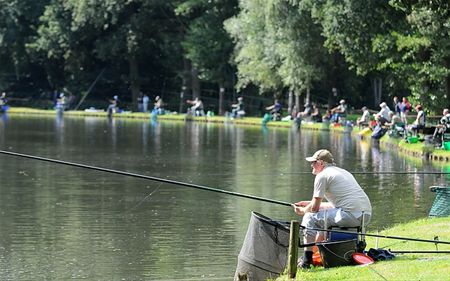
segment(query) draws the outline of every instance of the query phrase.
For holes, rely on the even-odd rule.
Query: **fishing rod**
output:
[[[353,171],[349,173],[356,174],[370,175],[377,174],[383,175],[388,174],[386,175],[393,174],[411,174],[426,175],[430,174],[431,175],[437,175],[450,174],[450,172],[436,172],[408,171],[377,171],[373,172],[365,171]],[[283,173],[286,174],[296,174],[296,172],[291,172],[293,173]],[[303,173],[307,173],[311,174],[311,172],[300,172]]]
[[[154,181],[171,184],[205,190],[220,193],[241,197],[250,199],[272,203],[291,207],[292,203],[285,202],[246,194],[214,188],[195,184],[166,179],[150,176],[116,170],[93,166],[82,164],[59,160],[47,158],[25,154],[8,151],[0,150],[0,153],[3,154],[25,158],[66,165],[81,168],[99,171],[114,174],[122,175]]]
[[[0,150],[0,154],[8,155],[25,158],[47,162],[60,164],[75,167],[99,171],[108,173],[128,176],[137,178],[150,180],[165,183],[188,187],[220,193],[266,202],[292,207],[292,203],[255,196],[236,192],[213,188],[205,186],[161,178],[116,170],[93,166],[71,162],[48,158],[8,151]],[[331,230],[312,228],[307,228],[309,229],[319,231],[334,232],[355,234],[383,238],[405,240],[409,241],[424,242],[439,244],[450,244],[450,242],[435,240],[430,240],[411,238],[391,236],[364,233],[358,233],[341,230]]]
[[[370,234],[366,233],[356,232],[341,230],[331,229],[309,228],[301,226],[301,228],[318,231],[331,232],[343,233],[350,234],[355,234],[363,236],[376,237],[381,238],[392,239],[403,240],[408,241],[423,242],[438,244],[450,244],[450,241],[433,240],[414,238],[392,236],[376,234]]]
[[[450,254],[450,251],[436,251],[418,250],[389,250],[390,253],[399,254],[404,254],[415,253],[419,254],[432,253],[439,253]]]
[[[99,75],[98,75],[94,81],[83,96],[77,105],[74,109],[76,111],[84,101],[93,88],[100,78],[105,71],[106,70],[106,66],[105,68],[103,68]]]
[[[350,171],[351,174],[372,175],[405,175],[409,174],[416,175],[446,175],[450,174],[450,170],[449,172],[434,172],[416,171],[418,172],[412,171],[377,171],[373,172],[367,171]],[[216,173],[210,173],[206,175],[211,176],[229,176],[227,175],[241,176],[246,175],[244,176],[253,175],[264,175],[268,176],[275,175],[291,175],[302,174],[300,175],[306,174],[310,176],[311,172],[285,172],[279,171],[281,172],[276,172],[272,174],[262,173],[254,173],[238,174]],[[206,174],[201,174],[204,175]]]

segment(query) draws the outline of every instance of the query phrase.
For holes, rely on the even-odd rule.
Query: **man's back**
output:
[[[324,197],[337,208],[341,208],[345,211],[354,212],[362,212],[371,213],[372,210],[369,198],[357,182],[351,173],[341,168],[329,165],[322,172],[317,175],[315,181],[317,181],[319,189],[314,191],[314,197]]]

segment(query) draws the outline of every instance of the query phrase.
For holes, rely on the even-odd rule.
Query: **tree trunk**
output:
[[[450,106],[450,75],[447,75],[446,80],[446,91],[447,103],[446,101],[447,107]]]
[[[449,73],[446,77],[445,85],[446,95],[447,101],[445,106],[448,108],[450,105],[450,75]],[[449,69],[450,67],[450,58],[446,58],[445,60],[446,68]]]
[[[13,60],[16,79],[18,82],[20,79],[21,73],[21,69],[28,69],[28,64],[26,52],[24,48],[25,44],[22,39],[23,38],[17,38],[17,40],[14,45],[14,49],[12,51],[12,58]]]
[[[293,111],[293,92],[291,89],[288,94],[288,114],[291,115]]]
[[[16,79],[16,81],[19,81],[20,79],[20,69],[19,62],[15,55],[16,54],[13,54],[14,66],[15,73]]]
[[[333,62],[331,73],[330,82],[330,87],[331,85],[330,91],[328,97],[328,109],[334,108],[335,104],[335,100],[337,99],[338,91],[338,57],[339,55],[337,51],[335,51],[332,58]]]
[[[140,90],[139,79],[139,73],[138,64],[136,58],[134,54],[130,54],[129,58],[130,78],[131,89],[132,99],[132,105],[134,110],[138,110],[138,99]]]
[[[379,104],[381,103],[382,95],[382,78],[378,78],[378,103],[379,101],[378,105]]]
[[[190,73],[191,69],[191,64],[189,59],[184,58],[183,61],[182,83],[182,88],[180,94],[179,109],[179,113],[183,113],[184,112],[185,102],[186,96],[189,100],[190,98],[188,95],[189,93],[191,77]]]
[[[224,101],[225,89],[222,82],[221,84],[220,82],[219,89],[219,103],[218,114],[221,116],[225,115],[224,114]]]
[[[200,98],[201,97],[200,92],[200,81],[198,75],[198,71],[194,66],[193,68],[191,64],[191,86],[193,99],[197,98],[196,97]]]
[[[295,101],[296,113],[300,112],[300,94],[296,93],[295,94]]]
[[[372,78],[371,80],[371,84],[373,92],[374,100],[374,106],[376,109],[381,102],[382,92],[382,79],[380,78]]]
[[[311,99],[310,88],[308,87],[306,91],[306,99],[305,104],[311,104]]]

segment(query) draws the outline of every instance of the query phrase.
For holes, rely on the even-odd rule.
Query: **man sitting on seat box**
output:
[[[292,204],[297,215],[304,216],[301,225],[306,228],[304,239],[304,243],[307,244],[319,241],[324,240],[324,236],[318,235],[317,229],[323,229],[325,225],[329,226],[350,227],[360,227],[363,220],[366,226],[369,223],[372,211],[371,203],[368,197],[351,173],[341,168],[335,166],[333,155],[327,149],[320,149],[311,157],[305,159],[311,163],[312,172],[315,176],[313,197],[311,201],[302,201]],[[305,251],[299,266],[303,268],[309,268],[312,263],[312,247],[306,247]],[[321,202],[324,198],[329,202]]]
[[[445,142],[444,138],[445,134],[450,134],[450,110],[446,107],[443,111],[443,116],[440,120],[438,125],[437,125],[433,135],[433,139],[438,147],[442,147],[444,140]]]

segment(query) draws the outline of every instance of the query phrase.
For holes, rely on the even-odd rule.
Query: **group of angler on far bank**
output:
[[[310,123],[321,122],[338,126],[344,126],[351,127],[356,126],[361,129],[360,135],[370,135],[372,139],[378,140],[386,134],[394,138],[403,138],[409,141],[412,139],[416,141],[421,140],[426,141],[438,148],[442,148],[445,142],[450,142],[450,109],[444,108],[440,117],[438,124],[432,125],[428,122],[426,113],[422,105],[418,104],[413,107],[405,96],[400,102],[399,97],[393,97],[392,111],[385,101],[379,104],[380,111],[369,110],[366,106],[361,107],[362,115],[354,121],[347,120],[348,111],[348,107],[346,102],[343,98],[336,107],[329,109],[322,115],[318,106],[314,103],[305,105],[304,111],[300,112],[293,110],[291,114],[284,117],[281,114],[281,105],[277,99],[274,105],[267,108],[271,111],[264,117],[263,122],[274,121],[283,121],[294,120],[297,125],[306,122]],[[415,110],[414,120],[409,124],[407,119],[411,119],[409,114]],[[424,138],[419,138],[421,134]]]
[[[392,104],[392,111],[385,101],[379,105],[380,111],[371,111],[365,106],[361,107],[362,115],[354,122],[347,120],[348,108],[346,101],[342,98],[336,107],[327,110],[322,114],[319,107],[316,103],[306,103],[303,111],[299,112],[294,108],[290,114],[283,117],[282,112],[282,104],[277,98],[272,105],[265,107],[266,113],[263,118],[263,124],[272,121],[285,121],[294,120],[298,126],[303,122],[320,122],[333,124],[336,126],[346,126],[350,127],[357,126],[362,130],[361,135],[370,134],[372,139],[379,139],[387,133],[390,137],[418,140],[420,133],[425,137],[419,140],[425,140],[431,144],[438,148],[442,148],[446,142],[450,142],[450,110],[444,107],[438,125],[428,126],[426,113],[422,105],[418,104],[413,107],[405,96],[400,102],[399,97],[394,97]],[[186,113],[192,116],[212,116],[215,114],[211,111],[206,112],[201,98],[197,97],[193,100],[187,100],[186,102],[189,106]],[[246,114],[243,96],[240,96],[235,103],[231,104],[230,111],[225,112],[225,116],[229,118],[243,118]],[[109,117],[114,113],[122,112],[119,106],[119,99],[116,94],[109,102],[109,105],[106,110]],[[152,114],[157,115],[165,114],[164,103],[160,96],[156,96],[153,105]],[[150,98],[146,95],[141,94],[138,99],[138,110],[141,112],[149,112]],[[60,94],[55,103],[55,109],[63,111],[65,108],[65,98],[64,94]],[[414,120],[411,124],[408,124],[408,114],[414,110],[416,113]]]

